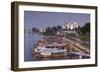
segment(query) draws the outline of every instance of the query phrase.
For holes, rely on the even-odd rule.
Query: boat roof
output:
[[[65,46],[67,44],[64,43],[60,44],[56,42],[52,43],[45,46]]]
[[[60,50],[52,49],[48,50],[46,49],[41,52],[47,52],[56,53],[61,52],[65,52],[65,50]]]

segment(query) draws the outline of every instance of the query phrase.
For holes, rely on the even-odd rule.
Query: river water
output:
[[[24,61],[32,61],[36,60],[36,59],[32,53],[32,49],[34,49],[34,43],[36,42],[43,37],[42,35],[34,33],[35,34],[31,33],[25,33],[24,36]]]

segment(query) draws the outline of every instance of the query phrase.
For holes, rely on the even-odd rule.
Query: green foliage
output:
[[[48,27],[44,29],[46,30],[42,33],[45,35],[55,35],[57,32],[58,31],[62,29],[62,27],[60,26],[56,26],[58,27],[54,26],[52,27]]]
[[[81,40],[86,41],[90,39],[90,35],[82,34],[81,33],[80,38]]]
[[[86,23],[81,29],[82,34],[85,34],[90,33],[90,23]]]
[[[33,34],[34,33],[39,33],[40,31],[40,30],[34,27],[32,29]]]

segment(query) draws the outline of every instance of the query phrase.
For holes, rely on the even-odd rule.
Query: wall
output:
[[[11,56],[10,58],[11,50],[11,45],[10,47],[11,43],[11,37],[10,39],[11,35],[10,37],[11,31],[10,33],[11,29],[11,25],[10,27],[11,23],[11,16],[10,7],[11,9],[10,3],[15,0],[0,0],[0,73],[14,73],[14,72],[10,70],[10,62]],[[68,69],[60,69],[50,70],[34,71],[34,73],[43,73],[41,72],[46,73],[52,73],[56,72],[60,73],[60,72],[64,73],[68,72],[66,73],[88,73],[86,72],[91,73],[99,73],[100,69],[100,63],[99,61],[99,66],[97,67],[79,68],[75,68],[71,69],[72,68]],[[70,4],[89,5],[97,6],[98,4],[99,8],[97,9],[100,9],[99,1],[100,3],[100,0],[18,0],[21,1],[32,1],[36,2],[55,3]],[[25,73],[33,73],[33,71],[26,71]],[[100,32],[99,34],[98,32],[98,37],[100,37]],[[100,25],[98,25],[98,29],[100,26]],[[98,60],[100,61],[100,57]],[[100,10],[99,11],[98,13],[100,13]],[[100,50],[100,49],[98,49],[99,52]],[[100,14],[97,15],[100,16]],[[97,30],[100,31],[100,29]],[[100,54],[100,53],[98,54],[99,56]],[[99,16],[98,19],[100,18]],[[99,21],[98,24],[100,23]],[[99,39],[97,40],[100,40],[100,38]],[[100,43],[100,41],[99,41],[98,42]],[[98,47],[100,48],[100,46]],[[25,72],[21,72],[23,73]]]

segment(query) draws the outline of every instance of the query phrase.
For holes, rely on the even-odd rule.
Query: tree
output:
[[[61,26],[57,26],[57,30],[59,30],[63,28]]]
[[[90,23],[86,23],[82,28],[81,26],[81,30],[82,34],[85,34],[90,33]]]
[[[40,31],[40,30],[34,27],[32,29],[33,34],[34,33],[39,33]]]
[[[60,26],[51,26],[53,27],[49,27],[45,28],[45,32],[42,33],[45,35],[54,35],[58,32],[56,31],[59,31],[63,28]]]
[[[53,35],[57,33],[57,27],[53,26],[51,29],[52,36]]]
[[[46,29],[45,27],[45,32],[42,33],[45,35],[50,35],[51,33],[51,29],[52,28],[48,27]]]

